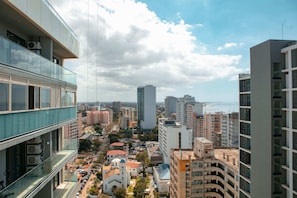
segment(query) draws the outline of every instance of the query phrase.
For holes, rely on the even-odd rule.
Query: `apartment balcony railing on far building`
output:
[[[0,197],[32,197],[47,183],[51,180],[53,175],[56,175],[58,171],[60,171],[66,164],[70,160],[74,158],[77,153],[77,139],[64,139],[66,144],[64,148],[42,162],[42,163],[35,167],[24,175],[1,191],[0,192]],[[77,178],[75,174],[70,172],[65,171],[68,173],[65,181],[54,191],[55,197],[68,197],[73,191],[76,186]]]
[[[4,38],[0,36],[0,63],[5,65],[9,67],[14,67],[14,68],[23,70],[23,71],[35,73],[35,74],[44,76],[45,78],[49,78],[54,79],[76,85],[76,74],[73,72],[55,63],[24,47],[14,42]]]

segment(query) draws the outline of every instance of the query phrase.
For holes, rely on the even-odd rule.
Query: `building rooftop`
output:
[[[197,159],[198,159],[194,153],[194,151],[189,149],[185,149],[179,150],[177,149],[173,151],[174,153],[174,155],[177,159],[182,160]]]
[[[125,155],[128,153],[126,151],[120,150],[109,150],[107,153],[107,155]]]
[[[120,170],[116,168],[117,169],[113,169],[109,171],[109,172],[104,175],[104,179],[106,179],[113,175],[118,174],[120,174]]]
[[[124,143],[122,142],[112,142],[114,143],[110,144],[110,146],[115,147],[125,146],[124,145]]]
[[[233,167],[234,169],[238,170],[239,164],[238,166],[239,158],[239,149],[231,148],[233,149],[226,148],[224,149],[216,149],[214,150],[215,156],[215,158],[219,160],[225,162],[223,163],[228,164],[229,167]]]
[[[127,160],[126,165],[128,168],[132,168],[135,169],[140,167],[141,165],[141,163],[137,161],[128,161]]]
[[[223,162],[229,166],[235,168],[233,169],[238,169],[239,154],[239,150],[237,149],[232,148],[232,149],[227,148],[225,149],[214,149],[214,158]],[[196,155],[195,155],[193,150],[184,149],[180,150],[176,149],[173,151],[176,158],[180,160],[199,159]]]
[[[162,164],[158,165],[158,167],[156,167],[160,180],[170,180],[170,168],[169,164]]]

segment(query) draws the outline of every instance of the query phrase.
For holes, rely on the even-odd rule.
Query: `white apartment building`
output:
[[[238,141],[239,135],[239,113],[237,112],[232,112],[234,113],[223,114],[222,117],[222,122],[221,129],[222,127],[221,146],[224,147],[238,147],[238,145],[239,139]]]
[[[173,149],[181,148],[186,149],[191,149],[192,147],[193,141],[193,137],[192,130],[187,128],[186,126],[179,123],[174,120],[171,120],[167,118],[160,118],[158,121],[158,134],[159,148],[163,155],[163,161],[166,165],[170,163],[170,150]]]

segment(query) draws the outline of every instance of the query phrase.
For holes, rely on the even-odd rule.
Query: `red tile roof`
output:
[[[125,155],[128,153],[126,151],[120,150],[109,150],[107,153],[107,155]]]
[[[120,146],[124,146],[124,143],[120,142],[115,142],[111,144],[110,145],[110,146],[114,146],[119,147]]]

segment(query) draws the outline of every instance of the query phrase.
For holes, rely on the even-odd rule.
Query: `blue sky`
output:
[[[247,1],[239,0],[145,0],[92,0],[75,2],[68,0],[49,0],[55,8],[79,37],[81,45],[80,59],[66,62],[67,66],[78,74],[78,101],[136,101],[136,93],[137,87],[149,84],[155,85],[157,89],[157,101],[163,101],[166,96],[170,95],[178,97],[188,94],[196,97],[196,101],[238,102],[238,73],[249,71],[249,48],[268,39],[297,39],[297,1],[293,0],[251,0]]]

